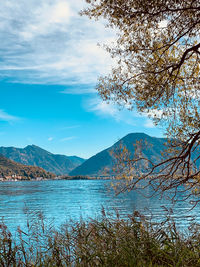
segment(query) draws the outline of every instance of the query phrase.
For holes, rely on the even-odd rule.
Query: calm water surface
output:
[[[112,212],[116,207],[123,218],[135,210],[138,210],[147,215],[153,214],[155,220],[159,220],[165,216],[165,212],[161,206],[169,208],[173,205],[165,199],[160,200],[157,196],[152,199],[143,198],[140,194],[133,192],[122,194],[116,197],[113,191],[110,191],[105,187],[109,185],[109,181],[103,180],[72,180],[68,181],[64,180],[59,180],[55,181],[4,182],[0,183],[0,218],[3,217],[5,222],[13,232],[19,224],[22,228],[24,225],[26,220],[25,207],[31,211],[42,211],[47,219],[53,220],[55,225],[58,226],[71,219],[79,220],[81,216],[84,220],[90,217],[95,218],[101,215],[102,205],[106,211]],[[180,225],[186,225],[187,221],[183,218],[187,215],[195,216],[200,223],[200,207],[197,207],[191,211],[188,210],[192,207],[185,202],[179,202],[174,208],[174,216]]]

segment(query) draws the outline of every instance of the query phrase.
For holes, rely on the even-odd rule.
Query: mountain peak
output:
[[[161,138],[152,137],[144,133],[143,133],[137,132],[139,133],[130,133],[125,136],[122,138],[112,146],[98,153],[94,156],[85,161],[82,165],[79,166],[70,173],[70,175],[90,175],[92,176],[105,175],[105,169],[110,170],[112,170],[114,164],[113,157],[111,152],[117,148],[121,143],[126,146],[129,151],[133,155],[135,149],[133,145],[135,144],[137,140],[146,140],[149,145],[150,146],[145,146],[142,152],[144,156],[144,157],[156,162],[160,159],[161,155],[165,148],[164,143],[165,143],[165,139]]]
[[[123,137],[122,139],[127,138],[134,138],[132,137],[141,138],[150,138],[152,137],[144,133],[140,132],[135,132],[137,133],[130,133]]]
[[[53,153],[49,152],[42,148],[33,144],[31,145],[29,145],[24,148],[24,150],[28,151],[32,150],[30,151],[36,151],[40,153],[51,154]]]
[[[12,147],[8,148],[4,147],[0,147],[0,153],[6,157],[19,163],[21,163],[25,165],[29,165],[41,167],[47,171],[60,175],[68,174],[71,170],[75,168],[84,162],[84,159],[76,157],[70,157],[63,155],[56,155],[43,149],[33,144],[29,145],[24,148],[18,148]]]
[[[38,146],[33,144],[32,145],[28,145],[24,148],[26,149],[27,148],[36,148],[43,149]]]

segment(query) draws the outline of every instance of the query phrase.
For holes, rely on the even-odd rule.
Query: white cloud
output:
[[[99,116],[105,117],[108,118],[113,118],[115,121],[133,126],[139,126],[151,129],[156,128],[151,119],[155,117],[156,114],[157,118],[162,116],[163,112],[162,110],[152,110],[148,113],[146,112],[140,113],[135,110],[135,109],[131,110],[127,110],[127,107],[119,109],[119,106],[118,106],[113,103],[107,103],[97,96],[92,96],[85,102],[84,107],[88,112],[92,112]]]
[[[107,103],[101,100],[100,98],[94,97],[95,98],[90,98],[88,102],[86,104],[86,108],[90,111],[92,111],[98,114],[102,115],[108,115],[113,117],[117,120],[118,120],[119,112],[118,108],[113,104],[111,103]]]
[[[50,19],[51,22],[60,23],[64,22],[65,23],[68,19],[70,16],[70,9],[67,3],[68,2],[62,1],[57,3],[56,4],[56,5],[52,7],[52,11],[49,15]]]
[[[63,142],[75,139],[78,137],[72,136],[69,137],[66,137],[59,140],[62,142]]]
[[[26,40],[29,41],[41,35],[49,35],[49,33],[53,32],[57,29],[59,30],[64,29],[64,25],[66,27],[70,20],[71,15],[72,11],[71,13],[68,3],[64,1],[60,1],[56,0],[53,4],[49,1],[43,2],[45,1],[41,1],[41,5],[40,5],[36,7],[33,5],[33,11],[30,15],[29,20],[27,21],[19,34],[20,35]]]
[[[69,88],[62,91],[59,93],[68,94],[76,94],[74,95],[87,94],[96,93],[96,90],[93,88],[80,88],[76,87],[78,88]]]
[[[48,140],[48,141],[52,141],[54,138],[53,137],[49,137]]]
[[[59,130],[63,130],[74,129],[81,127],[80,125],[74,125],[70,126],[63,127]]]
[[[85,106],[84,104],[86,110],[90,112],[94,112],[96,114],[100,116],[107,117],[112,117],[115,121],[119,122],[123,122],[130,125],[134,126],[136,125],[135,120],[136,117],[138,117],[138,115],[135,111],[131,111],[126,109],[118,109],[120,108],[116,105],[112,103],[106,103],[106,102],[101,100],[100,97],[91,97],[86,101]]]
[[[0,110],[0,119],[1,121],[5,121],[10,122],[19,120],[19,118],[15,116],[9,114],[2,110]]]
[[[101,74],[105,74],[110,70],[112,61],[110,57],[102,48],[97,46],[97,43],[112,42],[114,39],[114,33],[110,30],[105,28],[103,23],[90,20],[86,17],[80,17],[78,13],[85,4],[85,0],[28,0],[20,0],[16,1],[8,0],[0,2],[1,15],[0,18],[0,36],[1,40],[0,47],[0,64],[1,76],[5,76],[15,82],[32,83],[65,84],[80,83],[85,84],[96,83],[97,77]]]
[[[147,119],[144,125],[144,127],[149,128],[155,128],[155,125],[154,125],[152,120],[148,119]]]

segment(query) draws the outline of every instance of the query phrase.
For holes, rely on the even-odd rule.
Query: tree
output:
[[[117,60],[117,65],[108,76],[100,78],[96,88],[104,101],[112,101],[130,108],[136,108],[140,112],[145,112],[152,118],[155,124],[159,124],[166,129],[166,133],[174,150],[169,153],[168,158],[163,160],[159,163],[148,162],[149,170],[139,178],[151,177],[150,181],[157,185],[156,189],[160,188],[164,191],[173,188],[177,189],[182,184],[186,185],[198,194],[200,184],[200,171],[197,167],[200,156],[198,152],[200,140],[200,67],[199,63],[200,53],[200,2],[196,0],[163,0],[85,0],[90,6],[81,13],[95,19],[103,18],[107,20],[107,26],[115,29],[118,35],[117,42],[110,47],[106,46],[107,51]],[[124,160],[134,163],[148,160],[141,157],[136,157]],[[132,184],[133,189],[138,182]]]

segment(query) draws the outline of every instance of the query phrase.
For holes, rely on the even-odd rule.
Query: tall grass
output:
[[[117,266],[123,267],[134,266],[144,267],[155,266],[189,266],[191,267],[200,266],[200,230],[198,225],[192,224],[186,236],[178,232],[175,224],[172,220],[162,224],[158,224],[149,222],[137,212],[130,216],[127,220],[121,219],[118,215],[114,218],[107,216],[103,210],[101,219],[95,220],[92,219],[88,222],[81,220],[77,223],[72,221],[62,226],[59,230],[55,230],[51,224],[46,223],[41,213],[31,213],[27,222],[27,227],[22,231],[19,227],[16,236],[12,235],[9,230],[3,222],[0,225],[0,266],[5,267],[12,266],[17,267],[26,266],[30,267],[37,266],[43,267],[48,266],[52,267],[57,266],[85,266],[89,267],[102,266],[114,267]]]

